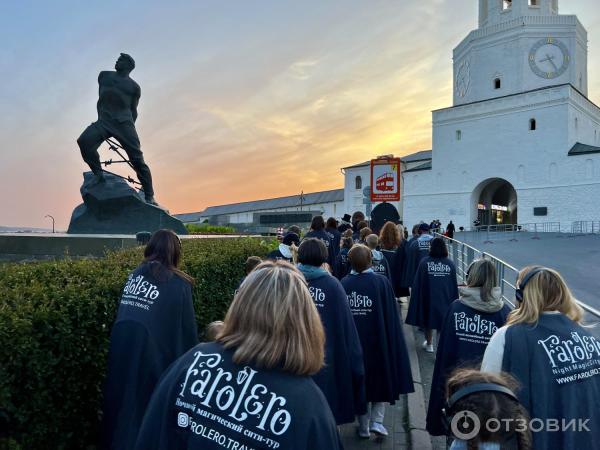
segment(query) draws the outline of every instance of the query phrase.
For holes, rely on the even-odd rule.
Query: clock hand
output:
[[[554,56],[550,57],[551,56],[547,54],[547,61],[549,61],[551,63],[554,68],[555,72],[558,72],[558,68],[554,62],[554,60],[553,62]]]

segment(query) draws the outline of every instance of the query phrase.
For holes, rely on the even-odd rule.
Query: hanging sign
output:
[[[371,161],[371,201],[375,202],[396,201],[400,201],[400,158],[386,157],[381,157]]]

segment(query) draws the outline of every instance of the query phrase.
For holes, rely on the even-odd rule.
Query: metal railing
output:
[[[572,223],[571,232],[574,234],[600,234],[600,221],[576,221]]]
[[[511,309],[515,308],[516,301],[515,300],[516,281],[519,271],[517,268],[494,256],[465,243],[436,233],[436,236],[443,238],[447,244],[449,257],[455,263],[458,278],[460,283],[466,284],[466,277],[467,271],[470,265],[475,259],[484,258],[493,262],[496,268],[497,274],[497,286],[501,287],[502,298],[505,303],[509,305]],[[578,305],[587,313],[585,320],[586,323],[593,324],[600,322],[600,310],[577,300]]]

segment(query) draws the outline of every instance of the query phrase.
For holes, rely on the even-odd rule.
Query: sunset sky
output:
[[[136,1],[5,1],[0,2],[0,138],[0,225],[48,227],[47,213],[56,216],[58,229],[66,229],[73,208],[82,201],[79,191],[86,166],[81,159],[75,138],[96,118],[97,77],[100,70],[112,70],[120,51],[132,54],[138,66],[131,75],[142,87],[137,126],[146,160],[153,173],[157,200],[173,213],[199,211],[208,206],[343,187],[340,168],[386,153],[402,155],[431,147],[431,110],[452,105],[452,50],[477,24],[477,0],[249,1],[204,0]],[[596,0],[560,0],[561,14],[576,13],[589,32],[589,98],[600,104],[600,10]],[[100,154],[112,158],[106,148]]]

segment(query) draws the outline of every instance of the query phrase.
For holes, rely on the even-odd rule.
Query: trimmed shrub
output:
[[[19,449],[95,449],[98,438],[103,387],[110,332],[116,313],[122,289],[128,275],[142,260],[142,247],[125,251],[112,253],[101,259],[0,265],[0,448]],[[200,333],[209,322],[223,318],[243,272],[245,259],[250,255],[265,256],[271,243],[249,238],[233,239],[192,239],[183,241],[183,269],[196,279],[193,293],[196,315]]]
[[[226,226],[218,226],[206,224],[186,224],[185,226],[190,234],[234,234],[236,231],[234,227]]]

